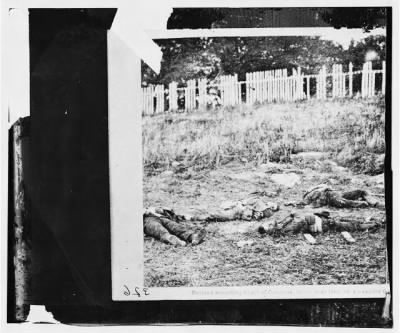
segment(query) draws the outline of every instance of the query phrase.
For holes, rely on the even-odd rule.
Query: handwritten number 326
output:
[[[132,290],[132,293],[128,287],[129,286],[124,285],[124,289],[123,293],[125,296],[136,295],[137,297],[141,297],[142,295],[147,296],[149,295],[148,288],[143,288],[135,287],[133,292]]]

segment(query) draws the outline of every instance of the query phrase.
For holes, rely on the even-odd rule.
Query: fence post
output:
[[[381,86],[382,91],[381,91],[383,95],[385,95],[386,79],[386,63],[384,60],[382,63],[382,88]]]
[[[352,97],[353,95],[353,65],[350,61],[349,66],[349,97]]]
[[[278,102],[280,97],[279,90],[279,78],[280,76],[279,69],[276,69],[275,72],[275,76],[276,84],[275,86],[276,90],[275,95],[276,93],[276,99]]]
[[[370,97],[373,97],[375,95],[374,90],[374,84],[375,74],[372,67],[372,62],[369,63],[370,73]]]
[[[207,79],[203,78],[198,80],[198,87],[199,95],[198,93],[199,108],[205,108],[207,103]]]
[[[274,74],[273,70],[270,70],[269,73],[269,80],[270,96],[270,102],[273,102],[274,98],[274,86],[273,88],[274,82]]]
[[[283,71],[283,98],[286,102],[289,101],[288,91],[287,87],[288,88],[287,70],[286,68],[285,68]]]
[[[232,76],[231,74],[231,88],[232,104],[233,106],[237,104],[237,83],[236,85],[237,80],[236,78],[237,74],[233,74]]]
[[[160,107],[161,111],[160,112],[164,113],[165,111],[165,88],[163,84],[160,87]]]
[[[253,88],[254,86],[253,93],[254,91],[253,99],[254,97],[253,103],[257,102],[258,100],[258,72],[254,72],[253,75]]]
[[[154,87],[153,85],[149,85],[149,86],[144,88],[145,102],[144,101],[145,105],[144,111],[146,115],[150,115],[154,113]]]
[[[255,97],[256,93],[255,94],[256,88],[254,80],[255,82],[255,74],[253,71],[251,74],[250,72],[251,78],[251,89],[250,93],[251,99],[251,105],[253,105],[255,101]]]
[[[300,66],[298,66],[297,75],[297,99],[300,100],[302,99],[303,89],[302,75]]]
[[[225,93],[227,101],[226,105],[232,105],[231,96],[231,88],[230,90],[231,82],[231,77],[227,75],[225,77]]]
[[[367,79],[368,81],[367,72],[367,63],[365,63],[363,64],[362,77],[362,89],[361,94],[363,98],[366,97],[367,91],[366,93],[367,87]]]
[[[383,60],[381,70],[373,70],[371,61],[364,63],[361,71],[354,72],[352,62],[348,66],[348,73],[344,72],[342,64],[333,64],[331,73],[327,73],[327,68],[324,64],[317,74],[303,74],[300,67],[292,68],[292,75],[288,76],[288,69],[278,69],[266,71],[258,71],[245,74],[246,80],[240,84],[238,80],[238,74],[220,76],[221,104],[233,106],[242,103],[242,83],[245,84],[246,104],[250,106],[256,102],[284,102],[311,99],[311,79],[316,79],[316,99],[323,100],[328,99],[327,82],[328,75],[332,77],[332,93],[328,96],[343,98],[347,96],[352,97],[354,93],[353,84],[355,74],[361,73],[361,94],[362,98],[374,96],[376,87],[376,74],[382,73],[382,81],[381,86],[382,94],[385,94],[386,74],[386,64]],[[140,104],[144,115],[150,115],[156,113],[161,113],[165,111],[166,92],[163,85],[149,85],[141,88]],[[208,87],[207,79],[189,80],[186,88],[182,88],[185,93],[185,103],[184,107],[186,111],[194,110],[197,106],[202,107],[207,104],[207,91]],[[178,110],[178,90],[176,81],[168,84],[169,111]]]
[[[285,101],[284,86],[285,81],[283,69],[280,70],[281,76],[281,100],[284,101]]]
[[[271,102],[274,102],[275,100],[275,70],[271,70],[270,73],[270,77],[271,93]]]
[[[297,96],[296,95],[297,89],[296,85],[297,86],[296,78],[297,72],[295,68],[293,68],[292,71],[292,79],[293,83],[292,81],[293,86],[292,93],[292,100],[294,100],[295,102]]]
[[[249,105],[252,105],[253,103],[253,73],[251,73],[253,72],[249,73],[249,78],[248,82],[249,90]]]
[[[188,96],[189,94],[188,90],[189,91],[188,87],[184,87],[186,88],[183,88],[184,96],[184,109],[186,113],[189,109],[189,100]]]
[[[157,113],[161,113],[162,111],[163,98],[164,90],[162,85],[157,85],[156,103],[157,109]]]
[[[290,100],[291,102],[295,100],[295,75],[293,75],[293,71],[292,70],[292,75],[290,79]]]
[[[144,116],[145,115],[147,115],[147,95],[146,88],[144,87],[142,87],[142,92],[143,96],[142,97],[143,103],[142,108]]]
[[[153,99],[154,113],[156,114],[158,113],[158,109],[159,105],[158,100],[159,89],[159,85],[155,85],[154,88],[154,95]]]
[[[249,105],[249,75],[247,72],[245,75],[245,79],[246,95],[246,104]]]
[[[155,101],[156,99],[155,113],[163,113],[164,111],[164,86],[162,85],[156,85],[155,88]]]
[[[260,73],[260,100],[262,104],[264,101],[264,72],[262,71],[258,72]]]
[[[250,83],[251,85],[250,80],[250,73],[246,73],[246,101],[247,105],[250,105],[250,89],[251,91]]]
[[[332,97],[334,98],[339,96],[339,82],[338,78],[339,76],[338,65],[336,64],[334,64],[332,68]]]
[[[262,72],[262,100],[264,103],[267,99],[267,95],[266,82],[266,71],[262,71],[261,74]]]
[[[175,82],[171,82],[169,85],[169,110],[172,111],[176,111],[178,108],[178,104],[177,100],[178,98],[177,87],[177,83]]]
[[[236,102],[236,104],[240,104],[241,102],[241,84],[239,82],[238,78],[238,74],[235,74],[235,81],[234,79],[235,86]]]
[[[196,80],[192,79],[193,80],[188,81],[188,86],[190,93],[190,108],[189,106],[190,111],[193,111],[195,109],[196,105]]]
[[[142,111],[142,115],[146,114],[145,113],[144,108],[144,90],[142,86],[140,89],[140,108]]]
[[[346,95],[346,75],[343,71],[343,66],[341,63],[340,67],[341,75],[341,96],[343,99]]]
[[[282,101],[282,70],[280,69],[276,70],[278,71],[278,101]]]
[[[367,97],[371,97],[372,95],[371,87],[372,83],[372,78],[371,74],[372,70],[371,66],[372,64],[371,62],[367,62],[367,78],[368,76],[367,83],[368,81],[367,88]]]
[[[278,69],[278,100],[281,101],[282,101],[282,70],[280,69]]]
[[[375,80],[376,74],[372,67],[372,61],[371,63],[371,77],[372,75],[371,79],[372,78],[371,82],[372,80],[371,84],[372,96],[375,96]]]
[[[144,88],[145,96],[145,113],[147,116],[150,112],[149,107],[149,97],[150,87],[146,87]]]
[[[224,76],[220,76],[219,87],[220,92],[221,96],[221,103],[224,107],[226,104],[226,99],[224,83],[225,84]]]
[[[151,108],[151,114],[154,114],[156,110],[155,111],[155,106],[154,104],[156,96],[156,85],[151,85],[150,95],[150,99],[149,103],[151,107],[150,110]]]

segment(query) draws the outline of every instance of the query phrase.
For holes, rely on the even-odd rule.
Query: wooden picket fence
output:
[[[305,97],[303,90],[303,76],[299,67],[297,70],[293,69],[291,76],[288,76],[287,69],[282,69],[260,72],[246,73],[246,104],[251,105],[257,102],[289,102],[299,100]]]
[[[379,93],[385,94],[386,69],[384,61],[381,69],[372,69],[372,62],[366,62],[361,70],[354,71],[351,62],[348,66],[348,72],[344,72],[342,63],[333,65],[330,74],[324,65],[317,74],[304,74],[300,67],[293,69],[290,76],[287,69],[279,69],[246,73],[246,81],[239,82],[237,74],[220,76],[212,83],[208,83],[206,79],[188,80],[185,87],[178,87],[177,82],[171,82],[166,90],[163,85],[152,85],[142,88],[141,99],[142,110],[144,115],[158,114],[167,111],[192,111],[196,109],[205,109],[210,99],[210,88],[218,92],[218,100],[222,106],[234,106],[244,102],[250,106],[256,103],[273,102],[290,102],[314,98],[321,100],[325,100],[329,98],[352,98],[356,96],[364,98],[372,97]]]

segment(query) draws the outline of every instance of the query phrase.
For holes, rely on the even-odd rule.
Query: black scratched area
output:
[[[111,274],[108,154],[107,44],[106,34],[116,10],[30,10],[31,104],[31,150],[32,182],[29,189],[32,201],[33,283],[31,304],[44,304],[60,322],[71,324],[151,324],[174,323],[203,324],[229,324],[328,326],[374,327],[391,327],[392,322],[383,322],[381,318],[383,299],[341,300],[308,300],[184,301],[134,302],[112,302],[111,297]],[[386,188],[389,226],[388,242],[391,250],[391,210],[390,125],[387,120]],[[391,119],[390,97],[390,77],[388,74],[387,119]],[[388,43],[388,72],[390,72],[390,43]]]
[[[172,13],[169,18],[167,24],[167,29],[196,29],[200,28],[204,29],[217,28],[255,28],[288,27],[327,27],[332,26],[336,28],[344,27],[354,28],[358,28],[362,27],[369,30],[376,26],[384,25],[387,18],[387,12],[385,7],[315,7],[317,8],[305,7],[267,8],[249,8],[244,7],[240,8],[174,8]]]
[[[111,276],[108,147],[107,41],[107,30],[116,10],[102,10],[97,18],[94,11],[68,10],[30,10],[31,92],[31,111],[32,183],[33,255],[33,303],[100,304],[109,301],[111,293]]]
[[[170,301],[131,303],[115,302],[112,306],[94,307],[80,306],[76,307],[60,306],[48,306],[47,310],[52,311],[57,319],[61,321],[79,325],[88,322],[100,324],[110,324],[117,323],[122,325],[143,324],[169,324],[173,323],[200,324],[285,325],[352,327],[391,327],[391,322],[381,320],[381,312],[384,300],[367,301],[353,300],[336,300],[294,300],[284,301],[280,300],[228,301]]]
[[[11,128],[8,134],[8,167],[9,165],[8,171],[9,175],[8,182],[8,219],[7,248],[7,323],[16,322],[16,311],[15,288],[14,258],[14,246],[15,242],[14,223],[14,212],[13,214],[14,207],[13,203],[14,193],[14,180],[12,176],[14,174],[13,149],[13,133]]]

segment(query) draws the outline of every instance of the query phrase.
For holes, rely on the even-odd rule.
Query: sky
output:
[[[347,49],[352,39],[358,41],[372,35],[382,35],[386,36],[386,29],[382,28],[375,29],[370,32],[366,33],[361,29],[349,29],[343,28],[339,29],[329,28],[327,30],[325,27],[322,33],[321,38],[334,41],[342,45],[346,49]]]

